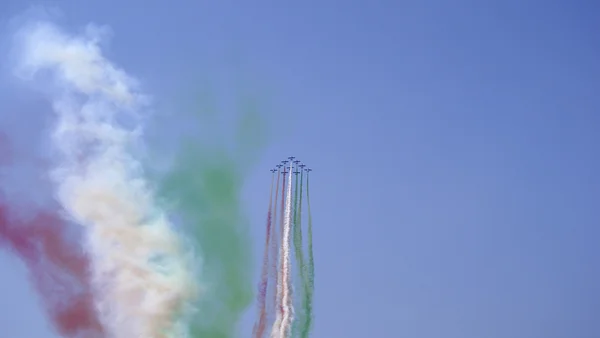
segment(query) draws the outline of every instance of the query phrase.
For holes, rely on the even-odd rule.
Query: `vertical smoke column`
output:
[[[280,338],[280,328],[282,321],[284,311],[283,298],[283,290],[285,282],[283,280],[283,262],[284,258],[283,254],[284,238],[285,210],[286,194],[285,195],[286,179],[286,170],[285,166],[282,177],[281,200],[281,204],[279,230],[278,250],[277,257],[278,259],[276,273],[276,289],[275,300],[276,316],[271,331],[271,337],[276,338]]]
[[[279,247],[280,240],[278,234],[277,227],[272,227],[271,251],[272,257],[271,261],[272,261],[271,267],[273,275],[274,284],[272,308],[276,312],[275,315],[278,316],[279,308],[279,271],[278,267]],[[277,221],[277,205],[279,194],[279,185],[281,173],[278,170],[277,177],[276,192],[275,196],[274,205],[274,211],[273,220],[274,224],[278,224]]]
[[[278,250],[277,280],[277,305],[278,311],[276,319],[276,324],[278,328],[281,324],[284,309],[283,308],[283,299],[282,301],[284,284],[283,277],[283,263],[284,257],[283,253],[284,239],[285,215],[286,193],[286,188],[287,176],[286,178],[287,169],[284,167],[282,178],[280,214]]]
[[[60,156],[60,161],[52,176],[57,185],[59,201],[73,220],[85,227],[87,236],[86,246],[92,261],[92,280],[95,288],[96,304],[101,313],[108,336],[117,338],[142,337],[185,337],[184,325],[176,320],[195,291],[195,282],[190,274],[191,269],[178,237],[163,211],[157,208],[153,195],[131,150],[141,141],[140,110],[146,99],[136,91],[137,82],[105,59],[98,48],[99,30],[89,26],[85,36],[79,37],[68,36],[47,22],[32,22],[19,32],[21,55],[19,69],[22,75],[32,76],[41,71],[50,71],[52,100],[57,122],[52,135],[52,141]],[[128,128],[117,121],[125,121],[134,127]]]
[[[257,297],[259,312],[259,317],[258,321],[255,325],[253,331],[254,337],[258,338],[263,336],[266,318],[266,295],[268,282],[269,255],[271,232],[272,217],[273,197],[273,183],[275,176],[273,172],[270,187],[270,194],[269,205],[267,214],[266,235],[263,258],[263,262],[261,274],[261,280],[259,286],[258,297]]]
[[[236,325],[242,313],[251,301],[252,293],[248,267],[250,266],[249,241],[240,227],[243,221],[238,193],[241,189],[242,178],[236,161],[224,154],[216,155],[209,155],[190,149],[181,153],[173,169],[161,183],[163,195],[170,201],[176,201],[176,210],[180,215],[185,226],[190,230],[191,239],[203,256],[201,263],[203,294],[197,305],[198,313],[190,323],[190,336],[196,338],[213,337],[226,338],[234,336]]]
[[[303,195],[303,181],[304,171],[301,169],[300,176],[300,186],[296,188],[295,207],[294,216],[295,214],[294,229],[294,238],[295,254],[296,256],[302,293],[300,301],[302,310],[299,312],[298,317],[294,322],[293,331],[294,332],[293,336],[298,337],[299,333],[307,323],[306,317],[308,300],[307,299],[309,293],[308,288],[308,282],[306,274],[307,269],[305,265],[304,258],[302,236],[302,224],[301,219]]]
[[[185,125],[191,127],[194,134],[183,140],[171,169],[160,181],[161,195],[170,203],[174,203],[174,210],[181,218],[182,224],[190,233],[190,239],[201,254],[201,282],[203,293],[196,305],[199,314],[190,321],[191,338],[232,338],[236,336],[237,325],[243,313],[252,301],[254,288],[251,276],[251,240],[248,233],[248,221],[244,214],[240,196],[246,175],[258,151],[262,150],[264,133],[264,119],[252,109],[244,109],[241,115],[235,132],[239,137],[232,142],[223,138],[224,133],[210,134],[219,127],[204,120],[209,117],[204,110],[195,109],[182,112],[193,120]],[[218,144],[205,147],[196,140],[201,131]],[[234,152],[221,144],[225,141],[229,147],[233,143]],[[208,130],[201,130],[205,124]]]
[[[293,313],[292,290],[290,265],[291,267],[290,250],[290,237],[292,216],[291,212],[292,198],[292,182],[293,164],[290,162],[289,175],[290,175],[287,190],[284,223],[282,247],[282,253],[283,257],[282,262],[282,296],[281,300],[283,309],[283,313],[280,326],[280,337],[289,337],[291,325],[293,318]]]
[[[278,316],[279,308],[279,296],[277,290],[279,290],[279,269],[277,264],[279,259],[279,245],[280,239],[278,235],[277,226],[273,226],[271,229],[271,259],[270,257],[271,265],[271,276],[273,281],[271,289],[273,298],[270,307],[272,311],[271,315]],[[277,182],[275,190],[275,195],[273,215],[273,225],[279,224],[277,222],[277,204],[279,200],[279,183],[281,175],[281,171],[277,170]],[[271,316],[269,320],[274,320],[272,316]]]
[[[302,286],[302,268],[303,263],[302,244],[302,233],[298,223],[298,209],[299,183],[299,179],[296,174],[294,178],[295,183],[294,194],[292,223],[293,231],[294,256],[295,256],[297,266],[299,267],[299,272],[298,276],[301,280],[300,285]],[[296,313],[292,326],[293,337],[297,336],[298,322],[302,320],[302,310],[300,313]]]
[[[302,326],[301,335],[302,338],[308,338],[312,325],[313,316],[312,311],[313,306],[314,284],[314,267],[313,244],[312,216],[310,203],[309,180],[309,173],[307,173],[307,179],[306,186],[307,194],[306,192],[308,211],[308,227],[307,231],[308,253],[308,264],[306,268],[306,272],[308,284],[306,299],[305,309],[306,323]]]

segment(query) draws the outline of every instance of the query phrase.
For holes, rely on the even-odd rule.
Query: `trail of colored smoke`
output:
[[[195,292],[195,284],[189,273],[191,269],[178,237],[163,211],[159,209],[140,169],[140,164],[131,153],[130,148],[138,143],[141,129],[138,109],[145,103],[145,98],[136,91],[136,82],[103,57],[98,47],[98,31],[88,27],[87,36],[77,37],[66,35],[50,23],[33,22],[19,31],[21,55],[19,69],[25,75],[33,75],[42,70],[52,70],[54,92],[53,107],[59,118],[51,138],[62,158],[52,176],[58,187],[58,199],[71,217],[86,228],[87,242],[85,246],[92,259],[92,277],[96,299],[108,335],[112,337],[185,337],[184,325],[175,319]],[[133,123],[134,127],[129,129],[118,123],[120,118]]]
[[[289,247],[290,243],[291,222],[292,188],[292,180],[291,176],[293,171],[292,164],[290,164],[289,173],[290,176],[287,188],[282,243],[281,247],[282,249],[282,262],[281,266],[282,274],[282,294],[281,301],[283,310],[282,313],[280,326],[278,332],[278,337],[285,338],[289,337],[292,322],[294,313],[293,312],[292,291],[290,267],[291,263],[290,256],[290,251]]]
[[[252,293],[249,275],[250,258],[248,240],[245,233],[239,230],[242,220],[238,195],[242,181],[237,172],[237,163],[226,156],[219,158],[208,156],[204,159],[194,150],[182,154],[175,168],[162,183],[164,195],[178,202],[177,207],[185,224],[191,227],[191,235],[203,254],[202,271],[202,281],[206,286],[205,293],[197,306],[200,314],[191,324],[191,337],[218,338],[233,337],[236,324],[241,314],[250,302]]]
[[[190,324],[191,337],[200,338],[229,338],[234,337],[239,319],[252,300],[253,286],[251,275],[251,243],[247,231],[247,221],[243,214],[240,198],[243,183],[250,159],[240,162],[240,158],[256,153],[262,147],[262,143],[256,140],[262,136],[255,126],[261,124],[262,118],[250,111],[246,111],[240,120],[238,134],[244,136],[236,141],[238,147],[237,151],[232,153],[216,147],[210,149],[200,148],[194,138],[189,139],[178,154],[172,169],[160,182],[162,195],[166,200],[175,202],[176,212],[181,216],[184,226],[188,228],[191,235],[191,239],[202,254],[202,273],[203,295],[196,306],[199,314]],[[198,112],[193,118],[199,118],[203,112]],[[213,141],[224,141],[217,139],[222,135],[217,135]]]
[[[302,276],[303,255],[302,252],[302,234],[300,226],[298,222],[298,211],[299,205],[298,194],[299,180],[297,174],[295,178],[294,200],[293,205],[293,232],[294,254],[299,271],[298,277],[300,278],[300,286],[303,287]],[[293,323],[292,330],[293,333],[292,336],[296,337],[298,330],[298,322],[302,320],[302,311],[299,312],[301,313],[297,313]]]
[[[293,164],[290,163],[288,190],[286,209],[286,219],[287,223],[285,226],[286,230],[284,247],[286,252],[284,264],[284,270],[286,285],[284,296],[285,311],[282,326],[282,331],[285,332],[284,337],[289,337],[291,333],[291,327],[294,317],[294,310],[292,294],[293,289],[291,267],[291,258],[290,247],[291,239],[292,207],[292,184]]]
[[[279,253],[278,254],[280,239],[279,234],[281,230],[277,231],[277,227],[276,226],[272,228],[271,250],[272,258],[272,267],[271,265],[273,277],[274,282],[273,299],[272,305],[273,311],[278,312],[279,296],[279,277],[278,261]],[[274,211],[273,220],[274,224],[278,224],[277,221],[277,206],[279,191],[280,172],[279,170],[277,176],[276,193],[274,203]]]
[[[271,338],[280,338],[280,329],[283,313],[284,312],[282,299],[284,283],[283,278],[283,250],[284,236],[285,204],[286,198],[285,189],[286,183],[285,166],[284,169],[284,174],[282,175],[282,179],[280,212],[280,216],[278,246],[276,276],[276,295],[275,300],[276,316],[271,331]]]
[[[312,315],[314,288],[314,266],[313,243],[312,217],[310,201],[309,184],[309,174],[307,174],[306,190],[306,194],[308,210],[308,222],[307,237],[308,263],[306,272],[308,284],[305,306],[305,325],[302,326],[301,335],[302,338],[308,338],[312,325],[313,313]]]
[[[0,194],[0,244],[6,245],[24,261],[28,268],[31,275],[32,282],[42,298],[46,310],[55,328],[61,336],[74,338],[83,336],[93,338],[104,338],[104,330],[97,317],[93,302],[92,290],[90,284],[88,272],[89,266],[88,258],[80,249],[79,245],[68,240],[66,234],[70,230],[68,224],[64,222],[55,214],[47,211],[37,212],[32,219],[26,221],[15,218],[10,215],[11,208]],[[4,156],[8,151],[4,139],[0,134],[0,165],[5,165],[9,162]]]
[[[307,298],[309,293],[304,258],[302,238],[302,224],[301,220],[303,193],[303,172],[301,170],[300,185],[296,187],[295,217],[294,228],[294,237],[295,253],[299,272],[299,276],[302,290],[302,294],[300,298],[301,306],[301,310],[298,315],[298,317],[293,326],[294,337],[298,337],[298,335],[306,324],[306,318],[308,298]]]
[[[271,289],[271,293],[273,297],[270,306],[271,311],[270,312],[269,321],[275,321],[273,315],[277,316],[279,309],[278,291],[279,289],[279,270],[278,266],[279,256],[279,243],[281,242],[279,234],[282,231],[277,229],[277,208],[277,203],[279,200],[279,181],[281,176],[281,172],[277,170],[277,182],[275,190],[275,195],[273,215],[273,226],[271,229],[271,268],[270,275],[273,281]]]
[[[273,181],[275,176],[273,172],[270,187],[270,196],[267,216],[266,233],[266,237],[264,251],[263,264],[261,274],[261,279],[259,287],[258,298],[257,298],[259,310],[259,318],[257,323],[254,328],[254,337],[259,338],[263,336],[266,318],[266,295],[268,283],[269,253],[270,248],[269,243],[271,236],[271,221],[273,201],[272,202],[273,194]]]
[[[44,212],[37,214],[30,222],[10,220],[7,204],[1,204],[0,209],[0,241],[6,241],[10,247],[26,264],[31,274],[32,281],[44,302],[44,306],[56,330],[64,337],[104,337],[104,330],[98,319],[94,306],[88,274],[88,260],[75,243],[70,243],[64,238],[67,227],[57,216],[51,213]]]

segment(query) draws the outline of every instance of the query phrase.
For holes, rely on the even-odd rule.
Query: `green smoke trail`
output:
[[[310,202],[309,183],[309,174],[307,174],[306,191],[307,191],[306,195],[308,211],[308,227],[307,231],[308,253],[308,264],[305,273],[307,277],[308,285],[305,300],[305,325],[302,326],[301,335],[302,338],[308,338],[311,329],[313,316],[312,312],[314,288],[314,266],[313,245],[312,218]]]
[[[294,234],[294,241],[295,255],[299,271],[299,275],[302,292],[300,301],[301,303],[301,310],[297,313],[297,317],[293,326],[293,337],[297,337],[302,327],[306,326],[306,316],[307,310],[306,306],[307,302],[307,297],[309,293],[308,288],[305,263],[304,259],[302,239],[301,215],[303,184],[303,171],[301,171],[300,186],[298,186],[298,179],[296,175],[296,182],[294,202],[294,222],[293,226]]]
[[[234,336],[237,324],[244,311],[251,303],[253,296],[253,285],[251,277],[251,242],[247,232],[248,224],[243,214],[240,198],[245,169],[264,144],[263,121],[257,110],[247,108],[240,119],[235,139],[234,151],[230,152],[223,147],[210,145],[210,148],[194,145],[192,139],[183,147],[176,158],[172,169],[160,182],[160,190],[165,200],[176,204],[176,210],[191,236],[194,245],[200,253],[201,261],[200,281],[204,289],[197,306],[198,312],[191,322],[190,327],[191,337],[204,338],[229,338]]]

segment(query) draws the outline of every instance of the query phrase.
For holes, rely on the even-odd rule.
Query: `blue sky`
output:
[[[91,22],[109,25],[115,33],[106,54],[141,81],[162,107],[176,105],[182,91],[215,81],[223,88],[241,79],[266,95],[274,131],[272,140],[257,166],[249,168],[249,179],[244,192],[257,250],[261,243],[271,166],[282,158],[293,154],[313,167],[312,193],[315,227],[316,284],[314,337],[506,338],[599,338],[597,316],[600,312],[600,207],[600,190],[598,148],[600,141],[600,76],[599,5],[589,1],[327,1],[205,1],[64,1],[36,3],[55,6],[65,14],[61,24],[72,30]],[[4,285],[0,295],[0,324],[7,337],[50,337],[47,325],[19,262],[5,254],[0,259]],[[0,109],[4,112],[23,110],[24,99],[11,97],[6,80],[0,88]],[[1,24],[28,8],[23,1],[7,0],[0,2]],[[255,309],[251,307],[241,326],[243,336],[249,336]]]

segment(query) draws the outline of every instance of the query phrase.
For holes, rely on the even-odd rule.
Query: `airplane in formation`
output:
[[[291,162],[291,163],[295,164],[295,171],[291,172],[297,175],[303,171],[301,170],[307,171],[305,172],[310,172],[313,170],[310,168],[304,168],[307,166],[304,164],[302,164],[300,160],[293,160],[297,157],[291,156],[286,160],[281,161],[281,164],[277,164],[275,169],[273,169],[269,170],[273,173],[279,171],[283,166],[283,171],[281,171],[282,174],[286,174],[290,172],[288,171],[287,170],[287,164]]]

